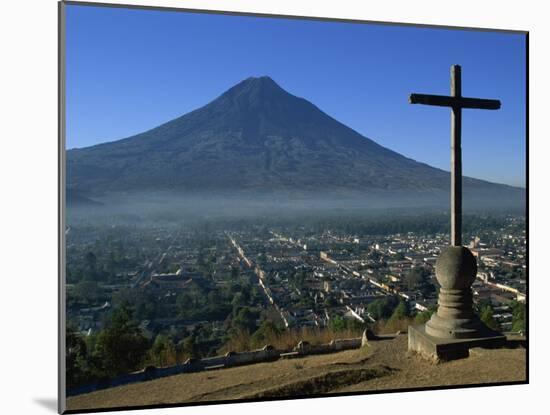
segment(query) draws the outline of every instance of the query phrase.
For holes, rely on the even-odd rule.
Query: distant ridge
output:
[[[380,145],[329,116],[307,100],[288,93],[268,76],[245,79],[205,106],[143,133],[117,141],[67,151],[67,187],[83,195],[92,195],[107,192],[167,190],[180,193],[205,191],[236,192],[283,192],[357,194],[367,196],[371,193],[398,192],[448,192],[450,176],[447,172],[413,160]],[[464,192],[477,192],[481,195],[498,195],[500,200],[524,196],[524,189],[464,177]]]
[[[89,207],[100,206],[103,204],[87,197],[72,189],[67,189],[65,197],[67,205],[80,206],[84,206]]]

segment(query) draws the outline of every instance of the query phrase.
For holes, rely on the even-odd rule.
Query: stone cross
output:
[[[468,249],[462,246],[461,235],[462,180],[461,151],[461,117],[463,108],[500,109],[501,101],[461,97],[461,67],[455,64],[451,68],[451,96],[411,94],[409,100],[413,104],[422,104],[449,107],[452,109],[451,118],[451,246],[443,250],[437,260],[435,270],[437,280],[440,285],[437,311],[424,326],[409,326],[408,339],[409,349],[438,360],[446,360],[468,356],[470,347],[497,346],[506,340],[505,336],[488,328],[473,311],[473,294],[471,288],[477,273],[476,259]]]
[[[461,84],[461,67],[458,65],[451,65],[451,96],[418,94],[414,93],[410,95],[409,100],[410,104],[420,104],[436,106],[450,107],[452,111],[451,114],[451,246],[462,246],[462,241],[461,229],[462,225],[462,165],[461,142],[461,131],[462,109],[465,108],[495,110],[500,109],[501,104],[499,100],[472,98],[462,97]]]

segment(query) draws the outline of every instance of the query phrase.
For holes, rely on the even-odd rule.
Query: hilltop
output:
[[[241,399],[257,399],[273,397],[298,396],[337,393],[459,385],[482,384],[500,382],[521,382],[526,380],[526,352],[524,348],[506,349],[472,349],[469,358],[438,364],[431,363],[417,356],[407,353],[407,336],[403,334],[392,340],[372,342],[370,346],[331,354],[313,356],[218,370],[178,375],[136,384],[127,385],[68,398],[67,405],[70,410],[127,406]]]

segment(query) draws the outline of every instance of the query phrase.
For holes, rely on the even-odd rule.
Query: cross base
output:
[[[425,331],[427,334],[437,338],[446,338],[455,339],[464,338],[468,339],[491,336],[493,331],[485,325],[473,311],[473,297],[471,288],[461,289],[452,289],[440,288],[438,302],[439,306],[437,311],[425,325]]]
[[[469,357],[469,349],[477,347],[488,348],[495,348],[504,346],[507,341],[506,336],[496,332],[487,332],[485,337],[455,339],[449,338],[440,338],[432,336],[426,333],[424,324],[419,326],[409,326],[408,333],[408,350],[419,354],[423,357],[436,362],[454,360]]]

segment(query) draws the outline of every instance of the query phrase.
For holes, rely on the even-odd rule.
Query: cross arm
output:
[[[409,96],[409,103],[414,104],[422,104],[426,105],[450,107],[483,109],[492,110],[498,110],[501,106],[501,102],[498,100],[485,99],[461,97],[457,97],[438,95],[418,94],[414,93]]]

